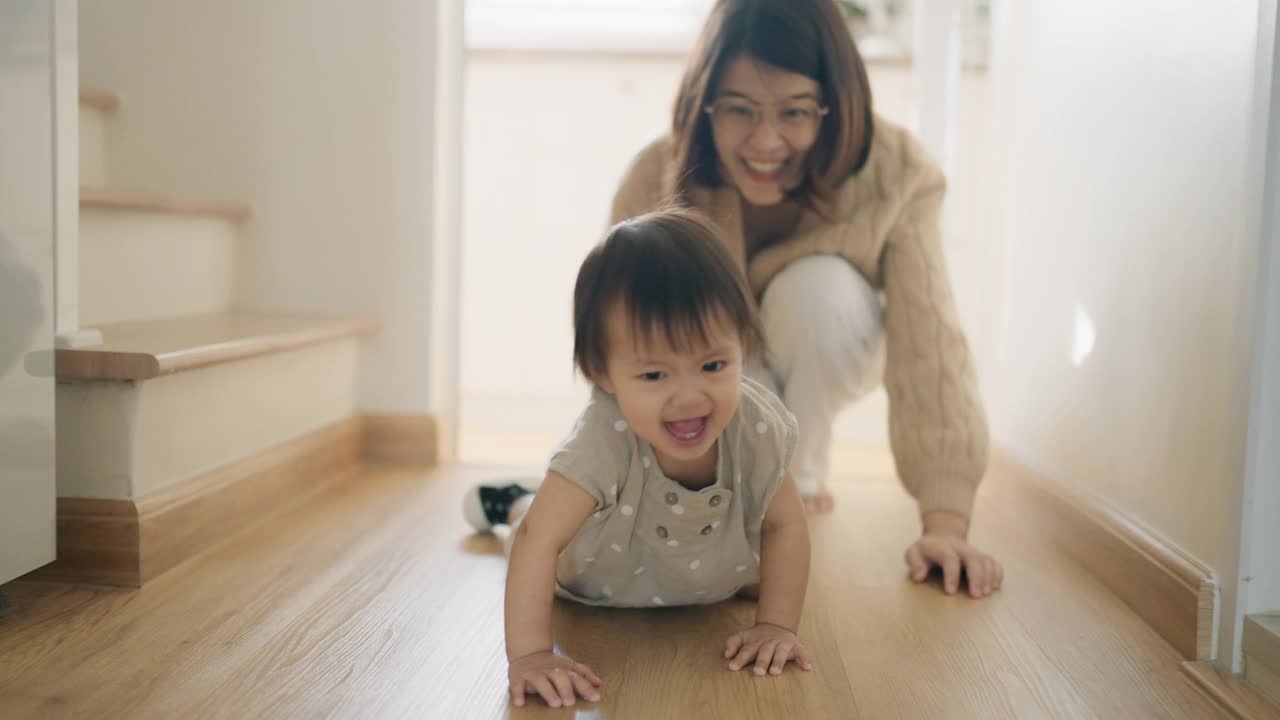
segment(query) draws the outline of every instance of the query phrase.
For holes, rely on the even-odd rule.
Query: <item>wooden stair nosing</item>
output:
[[[251,218],[251,209],[247,204],[238,202],[191,200],[157,194],[86,187],[80,189],[80,208],[108,210],[149,212],[176,215],[214,217],[224,218],[233,222],[242,222]]]
[[[79,90],[79,102],[105,112],[113,112],[119,109],[120,101],[118,96],[109,91],[86,85],[82,85]]]
[[[125,323],[101,327],[105,343],[86,347],[57,349],[55,353],[55,373],[59,380],[90,380],[137,381],[303,347],[348,337],[363,337],[375,334],[381,329],[381,322],[375,318],[298,315],[260,315],[228,313]]]

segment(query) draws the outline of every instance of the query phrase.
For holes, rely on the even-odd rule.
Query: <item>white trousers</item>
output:
[[[762,320],[770,352],[762,366],[759,360],[747,363],[746,374],[773,389],[797,418],[801,435],[791,469],[802,496],[812,496],[826,483],[833,424],[838,412],[878,387],[883,381],[886,348],[883,333],[883,305],[878,293],[846,259],[833,255],[813,255],[794,261],[776,275],[766,288],[761,303]]]

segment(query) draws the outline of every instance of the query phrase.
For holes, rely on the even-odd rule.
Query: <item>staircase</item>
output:
[[[38,577],[136,587],[241,530],[265,520],[354,471],[365,460],[428,465],[434,463],[434,424],[424,416],[367,416],[356,412],[357,371],[363,343],[381,329],[379,318],[242,311],[237,303],[237,266],[253,209],[235,200],[174,197],[113,189],[107,152],[114,117],[129,108],[110,92],[86,88],[80,93],[80,129],[79,308],[82,327],[101,331],[102,344],[56,350],[53,372],[57,375],[58,561],[35,572]]]

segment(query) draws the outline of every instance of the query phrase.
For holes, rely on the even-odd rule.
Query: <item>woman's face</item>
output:
[[[812,78],[741,56],[727,66],[708,111],[711,117],[714,141],[723,177],[737,188],[743,197],[753,205],[766,206],[778,203],[801,182],[807,153],[817,139],[824,109],[821,104],[821,87]]]

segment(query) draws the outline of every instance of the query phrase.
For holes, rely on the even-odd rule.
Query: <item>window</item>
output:
[[[714,0],[469,0],[466,9],[466,44],[469,49],[534,49],[637,52],[688,51]]]

